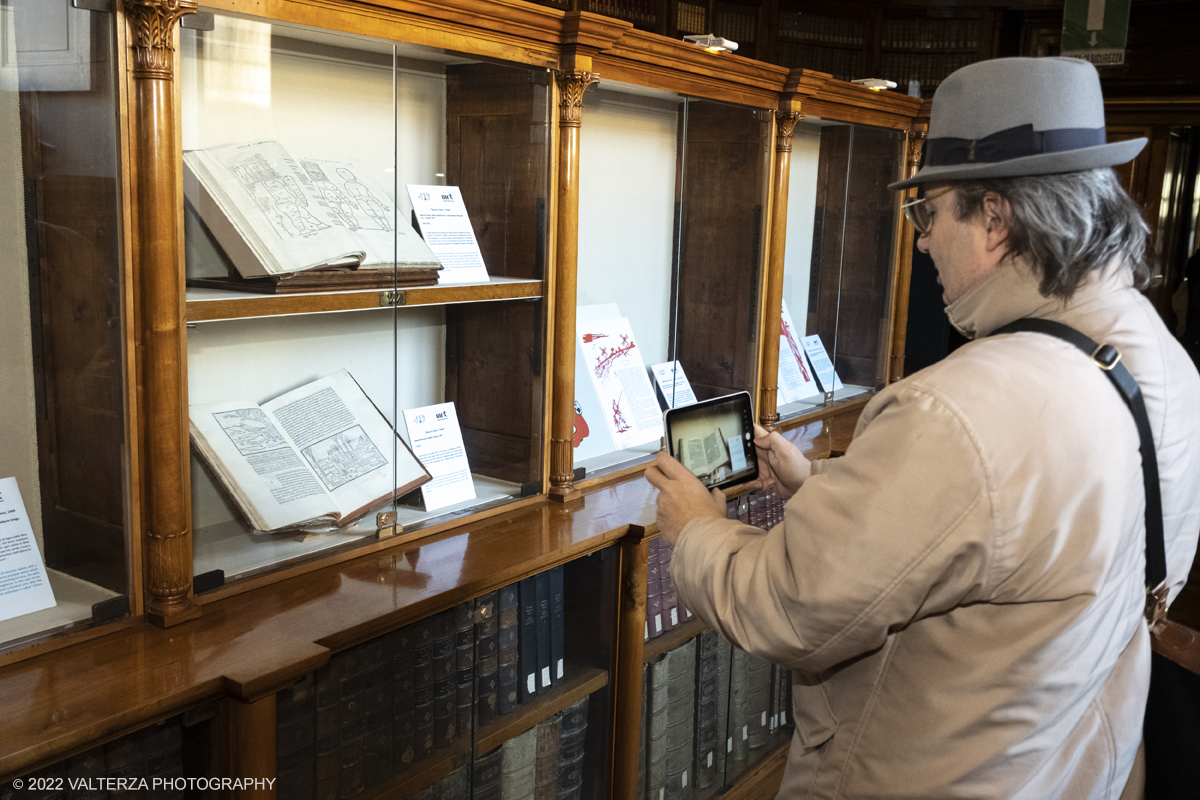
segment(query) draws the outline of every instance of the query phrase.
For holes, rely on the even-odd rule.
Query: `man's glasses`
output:
[[[949,186],[919,198],[915,198],[904,202],[902,208],[905,218],[912,224],[918,235],[928,234],[932,226],[934,215],[932,210],[926,205],[926,201],[942,196],[954,190],[955,186]]]

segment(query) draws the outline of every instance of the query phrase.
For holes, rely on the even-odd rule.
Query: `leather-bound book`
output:
[[[184,777],[182,725],[180,719],[176,717],[155,724],[137,733],[142,739],[142,746],[146,760],[146,775],[152,787],[147,796],[152,800],[182,800],[185,793],[184,786],[174,786],[173,779]],[[156,779],[165,782],[172,781],[169,787],[162,782],[157,789],[153,788]]]
[[[498,696],[497,713],[502,716],[515,710],[519,702],[519,596],[517,584],[513,584],[500,590],[498,594],[498,645],[499,649],[498,666]]]
[[[548,571],[544,571],[534,576],[537,602],[536,642],[537,658],[537,693],[542,694],[551,688],[551,603],[550,576]]]
[[[666,779],[668,739],[668,673],[669,663],[667,657],[663,655],[649,665],[647,741],[647,759],[646,776],[647,800],[654,800],[664,795]]]
[[[106,776],[106,769],[103,746],[98,746],[84,752],[68,758],[65,765],[66,787],[66,797],[70,800],[105,800],[107,795],[103,781]],[[22,794],[13,789],[14,800]],[[311,776],[311,753],[309,753],[310,760],[309,771]],[[279,778],[281,785],[284,775],[280,774]],[[311,777],[309,783],[311,793]],[[279,797],[284,797],[281,793]]]
[[[536,696],[538,683],[537,656],[537,600],[535,579],[531,577],[519,581],[520,624],[519,629],[519,680],[520,700],[522,704],[530,702]]]
[[[472,800],[500,800],[501,794],[502,753],[501,747],[497,747],[487,753],[476,756],[473,766],[472,791],[471,796]]]
[[[665,540],[661,540],[658,552],[659,560],[660,584],[662,624],[664,632],[672,630],[680,621],[675,588],[670,572],[670,566],[673,549]]]
[[[393,772],[400,772],[411,766],[416,761],[416,720],[414,703],[415,677],[414,662],[415,628],[409,625],[388,636],[391,660],[393,691],[392,719],[393,723]]]
[[[341,711],[340,681],[339,676],[342,659],[336,654],[328,663],[316,671],[314,677],[316,692],[315,769],[315,795],[318,800],[337,800],[339,792],[341,725],[340,719]]]
[[[769,724],[771,691],[771,664],[763,659],[747,654],[748,677],[747,722],[749,727],[748,746],[752,749],[757,749],[766,745],[769,739],[770,728]]]
[[[730,689],[732,646],[726,639],[718,634],[717,639],[717,745],[715,761],[715,774],[719,777],[726,773],[727,761],[732,752],[734,736],[730,714]]]
[[[696,708],[694,779],[696,789],[706,789],[712,786],[716,777],[717,717],[718,689],[717,632],[712,629],[707,629],[697,637]]]
[[[661,573],[659,552],[661,545],[661,538],[653,538],[648,543],[647,586],[646,609],[646,639],[654,639],[663,632],[661,581]]]
[[[732,742],[730,757],[734,762],[742,762],[746,760],[748,752],[749,727],[747,698],[749,677],[746,651],[732,646],[730,674],[730,691],[729,710]]]
[[[557,793],[559,800],[580,800],[583,782],[583,770],[588,712],[588,697],[584,697],[561,713],[561,721],[558,786]]]
[[[365,724],[365,706],[363,692],[364,647],[349,649],[333,657],[340,660],[339,675],[340,734],[339,753],[339,800],[346,800],[359,794],[365,789],[364,762]]]
[[[457,768],[447,776],[436,783],[432,786],[431,800],[470,800],[470,763],[467,762]]]
[[[301,681],[276,693],[276,754],[277,778],[276,793],[278,800],[313,800],[315,787],[314,772],[316,717],[316,685],[314,673],[307,673]]]
[[[561,730],[561,716],[556,714],[539,723],[537,727],[535,782],[534,800],[557,800],[559,753]]]
[[[537,726],[505,742],[502,746],[501,791],[501,800],[527,800],[534,795],[536,775]]]
[[[459,739],[470,734],[471,731],[475,684],[475,639],[474,606],[473,602],[463,602],[454,608],[456,664],[456,734]]]
[[[379,785],[390,778],[393,773],[393,737],[392,730],[393,708],[393,694],[392,665],[387,640],[382,638],[363,646],[364,762],[364,781],[367,786]]]
[[[639,729],[639,771],[637,800],[646,800],[647,794],[647,737],[648,715],[648,702],[650,674],[649,665],[643,664],[641,710]]]
[[[691,798],[694,781],[692,766],[694,755],[694,729],[696,662],[696,640],[693,639],[667,653],[668,671],[668,719],[665,794],[666,800],[686,800]]]
[[[551,686],[558,686],[563,682],[565,675],[564,647],[565,607],[564,585],[565,577],[565,566],[559,565],[549,571],[550,595],[550,680]]]
[[[497,595],[494,591],[476,599],[474,609],[476,656],[476,714],[477,724],[482,726],[494,721],[497,715],[499,687],[499,620],[497,610]]]

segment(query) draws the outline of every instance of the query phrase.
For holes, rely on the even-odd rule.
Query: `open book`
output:
[[[259,278],[315,270],[393,270],[440,270],[439,261],[406,219],[398,219],[392,199],[374,182],[367,171],[353,161],[316,158],[295,158],[275,139],[184,152],[184,195],[243,278]]]
[[[681,456],[681,462],[689,471],[698,476],[710,474],[723,465],[730,462],[727,441],[718,427],[702,438],[679,438],[677,451]]]
[[[195,447],[255,530],[269,531],[322,525],[347,525],[395,496],[403,495],[432,478],[347,371],[342,370],[261,404],[236,401],[190,407],[190,434]]]

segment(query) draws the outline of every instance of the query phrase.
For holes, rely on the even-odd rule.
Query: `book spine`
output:
[[[660,541],[658,553],[661,591],[661,609],[664,631],[673,630],[680,622],[679,610],[677,606],[676,592],[670,573],[670,563],[673,552],[673,548],[664,541]]]
[[[746,651],[733,647],[730,670],[730,720],[732,747],[729,757],[734,762],[743,762],[747,759],[748,749],[749,727],[747,715],[747,699],[748,679]]]
[[[449,610],[433,616],[432,666],[433,672],[433,727],[434,749],[439,750],[449,746],[456,738],[457,702],[456,681],[456,659],[453,610]]]
[[[453,610],[455,632],[456,706],[456,738],[460,739],[470,734],[474,696],[475,666],[475,639],[474,606],[470,601],[456,606]]]
[[[414,667],[415,676],[413,701],[416,721],[416,760],[418,761],[430,755],[434,749],[434,702],[433,629],[432,620],[427,619],[417,623],[415,632]]]
[[[355,648],[333,656],[341,661],[339,672],[340,737],[339,752],[340,765],[339,776],[339,798],[345,800],[362,792],[365,787],[364,764],[364,742],[365,726],[363,692],[363,676],[364,658],[360,648]]]
[[[67,783],[67,800],[104,800],[107,795],[103,782],[106,772],[103,746],[97,746],[83,753],[67,758],[65,772]],[[0,785],[0,795],[2,795],[8,786]],[[10,797],[15,799],[18,795],[14,789]],[[284,778],[281,773],[279,778],[281,786]]]
[[[697,662],[695,769],[695,784],[697,789],[706,789],[713,785],[716,773],[715,768],[717,740],[717,705],[718,699],[717,632],[708,628],[697,639],[698,653]]]
[[[364,781],[366,786],[378,785],[389,779],[393,772],[393,738],[392,733],[393,699],[392,667],[387,639],[378,639],[362,648],[364,665],[363,684],[364,726]]]
[[[473,764],[472,790],[471,795],[472,800],[500,800],[501,794],[502,759],[502,747],[496,747],[492,751],[476,757]]]
[[[531,701],[537,693],[537,601],[534,577],[530,577],[519,581],[520,619],[519,642],[519,666],[520,702],[524,704]]]
[[[557,789],[559,750],[561,731],[561,716],[556,714],[538,723],[537,731],[534,800],[557,800]]]
[[[337,800],[339,795],[340,743],[341,728],[340,717],[339,669],[342,661],[336,656],[315,672],[316,704],[315,756],[315,794],[318,800]]]
[[[551,597],[549,572],[544,572],[535,575],[535,587],[537,602],[536,642],[537,662],[537,691],[540,695],[551,687],[551,649],[550,645],[551,623]]]
[[[494,591],[476,599],[474,611],[476,648],[477,680],[476,711],[478,725],[485,725],[495,720],[497,714],[499,685],[498,664],[499,653],[498,636],[499,617],[496,612],[497,596]]]
[[[393,763],[395,772],[399,772],[411,766],[416,760],[416,741],[417,731],[414,701],[415,679],[414,628],[410,626],[399,630],[389,636],[390,644],[393,690]]]
[[[502,746],[501,787],[501,800],[526,800],[534,794],[536,776],[537,726],[505,742]]]
[[[518,585],[514,584],[499,590],[499,616],[498,635],[499,657],[499,685],[497,714],[502,715],[509,714],[516,709],[519,699],[519,621],[520,617]]]
[[[715,761],[715,770],[717,775],[725,775],[727,766],[727,759],[732,754],[733,734],[730,713],[731,644],[718,634],[716,643],[717,659],[717,749]]]
[[[588,698],[586,696],[562,712],[557,795],[560,800],[579,800],[581,794],[583,781],[583,768],[588,711]]]
[[[650,674],[648,665],[643,664],[641,707],[639,730],[639,771],[637,800],[646,800],[647,794],[647,753],[648,699],[650,688]]]
[[[765,745],[769,738],[769,718],[771,675],[770,663],[756,656],[747,654],[748,679],[749,683],[747,701],[747,723],[749,727],[748,745],[752,749],[757,749]]]
[[[683,800],[691,797],[694,780],[692,770],[694,750],[696,642],[694,638],[668,653],[668,703],[667,712],[668,718],[665,793],[666,800]]]
[[[440,780],[432,786],[431,800],[467,800],[470,796],[470,763],[468,762],[454,770],[451,774]]]
[[[276,792],[278,800],[313,800],[315,787],[314,778],[316,714],[316,685],[314,673],[307,673],[300,682],[277,693],[276,700],[276,750],[277,780]]]
[[[646,617],[647,629],[647,639],[653,639],[660,635],[663,631],[661,584],[661,574],[659,560],[660,539],[656,538],[649,541],[648,546]]]
[[[182,725],[178,717],[172,720],[165,720],[140,731],[136,735],[142,737],[142,745],[146,760],[146,776],[152,786],[159,780],[159,786],[164,786],[162,782],[184,777]],[[165,790],[160,789],[151,791],[151,796],[156,800],[182,800],[185,791],[182,787],[178,789],[172,787]]]
[[[666,780],[668,735],[668,660],[665,655],[649,665],[650,680],[649,687],[647,737],[647,767],[646,788],[647,800],[656,800],[663,797]]]
[[[564,591],[565,567],[561,565],[549,570],[550,592],[551,601],[550,608],[550,686],[560,686],[565,676],[564,651],[565,603]]]

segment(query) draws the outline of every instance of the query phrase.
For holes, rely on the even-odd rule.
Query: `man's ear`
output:
[[[1012,213],[1012,208],[1010,202],[995,192],[987,192],[982,199],[981,216],[987,232],[986,248],[990,253],[1001,248],[1007,251]]]

